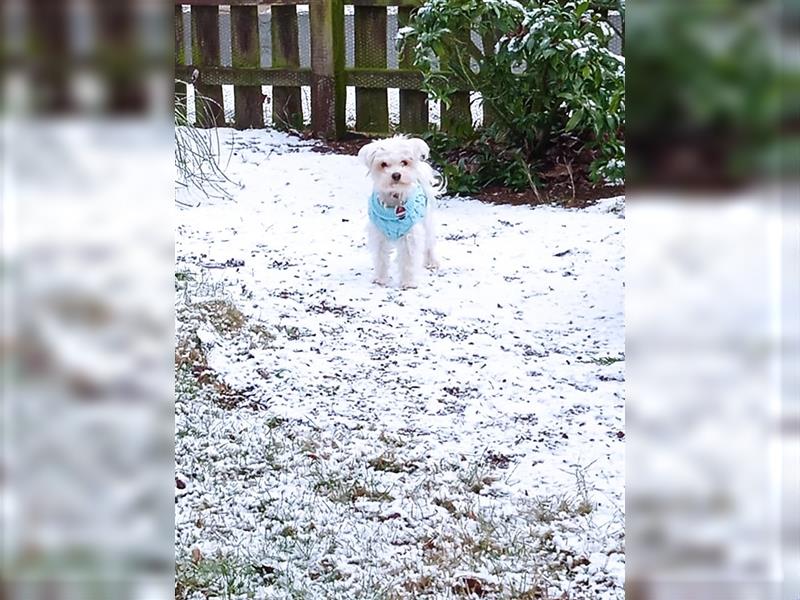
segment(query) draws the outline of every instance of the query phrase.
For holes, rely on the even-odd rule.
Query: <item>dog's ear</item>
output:
[[[422,160],[428,160],[430,152],[428,144],[423,140],[419,138],[413,138],[409,140],[409,141],[414,151],[415,156]]]
[[[376,154],[379,149],[379,146],[377,142],[370,142],[361,148],[358,153],[358,158],[370,171]]]

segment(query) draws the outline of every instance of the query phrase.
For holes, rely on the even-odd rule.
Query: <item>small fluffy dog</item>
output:
[[[396,136],[392,138],[371,142],[360,149],[358,157],[368,169],[373,182],[373,191],[369,199],[368,243],[373,259],[375,284],[386,285],[389,281],[389,269],[391,249],[396,245],[402,288],[415,288],[423,265],[435,270],[439,265],[435,247],[434,212],[436,198],[442,190],[441,178],[426,161],[429,155],[429,146],[421,139]]]

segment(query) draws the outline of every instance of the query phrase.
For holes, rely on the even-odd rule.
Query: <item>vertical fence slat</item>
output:
[[[400,129],[405,132],[412,133],[422,133],[428,129],[428,101],[426,93],[414,90],[400,90],[399,95],[400,107]],[[401,7],[398,11],[398,27],[403,27],[407,25],[410,17],[411,7]],[[400,68],[415,68],[411,51],[405,51],[401,53],[399,64]]]
[[[191,10],[192,36],[192,65],[200,71],[200,81],[202,81],[203,66],[220,66],[219,10],[219,6],[204,6],[192,5]],[[197,82],[195,86],[196,125],[202,127],[225,126],[225,119],[223,105],[223,95],[221,85],[210,85]],[[206,102],[201,96],[208,98]]]
[[[185,65],[184,36],[183,6],[177,3],[174,8],[175,60],[175,65]],[[175,78],[175,92],[174,100],[175,104],[174,109],[178,124],[186,125],[184,120],[187,114],[186,107],[186,101],[187,88],[186,83],[177,81],[177,75]]]
[[[345,118],[346,84],[344,76],[344,12],[342,0],[310,0],[311,65],[312,71],[312,129],[315,134],[325,137],[341,137],[345,131]]]
[[[354,15],[355,50],[355,68],[387,68],[387,12],[385,7],[361,6],[355,6]],[[374,132],[385,133],[389,131],[388,98],[386,89],[356,88],[356,130],[364,132]]]
[[[230,6],[231,22],[232,64],[233,68],[260,68],[260,46],[258,8],[254,6]],[[234,86],[234,121],[236,129],[259,128],[264,128],[263,101],[263,94],[260,86]]]
[[[105,0],[94,0],[93,7],[98,25],[98,48],[102,62],[108,61],[108,67],[102,70],[107,90],[108,108],[112,113],[138,114],[146,110],[148,101],[141,68],[136,59],[137,41],[136,20],[137,14],[136,7],[139,3],[134,0],[116,0],[112,3]]]
[[[272,60],[272,67],[289,68],[299,68],[298,18],[296,6],[286,6],[272,5],[271,10]],[[273,86],[272,108],[273,120],[276,126],[300,129],[303,124],[301,89],[296,87]]]
[[[62,59],[68,57],[69,45],[69,4],[65,2],[54,2],[50,0],[30,0],[29,5],[29,34],[28,47],[31,51],[34,66],[32,73],[33,87],[35,91],[34,102],[38,110],[47,113],[57,113],[66,112],[74,108],[75,104],[70,88],[69,75],[66,71],[51,67],[55,63],[54,58]]]

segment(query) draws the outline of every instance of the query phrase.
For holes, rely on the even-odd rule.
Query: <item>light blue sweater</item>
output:
[[[380,202],[378,194],[374,191],[370,197],[368,210],[370,221],[391,240],[398,240],[409,232],[414,225],[424,219],[427,207],[427,199],[420,185],[413,189],[404,205],[399,207],[387,207]]]

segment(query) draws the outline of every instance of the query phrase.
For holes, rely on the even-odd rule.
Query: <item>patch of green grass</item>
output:
[[[416,470],[418,466],[411,462],[401,460],[397,458],[390,452],[382,454],[368,461],[369,466],[378,471],[396,473],[410,473]]]
[[[575,512],[580,515],[584,516],[590,513],[594,510],[594,504],[591,499],[589,493],[588,485],[586,481],[586,471],[593,463],[583,467],[577,464],[573,465],[573,472],[576,479],[577,493]]]
[[[590,501],[582,499],[578,504],[575,510],[578,515],[584,516],[590,514],[594,509],[594,505]]]
[[[591,499],[586,479],[586,471],[590,465],[585,468],[578,465],[572,465],[574,475],[576,479],[576,493],[536,498],[533,510],[534,521],[545,524],[553,523],[565,517],[576,516],[586,516],[594,510],[594,503]]]
[[[273,415],[267,418],[266,423],[267,427],[271,429],[277,428],[284,424],[287,420],[282,417]]]
[[[406,441],[401,438],[395,434],[390,434],[382,430],[377,439],[382,442],[388,446],[392,446],[396,448],[400,448],[406,445]]]
[[[453,515],[457,515],[458,511],[453,501],[449,499],[445,498],[434,498],[433,503],[434,504],[443,508]]]
[[[478,462],[474,462],[466,469],[459,473],[459,478],[469,491],[473,493],[478,494],[488,486],[498,480],[498,478],[490,475],[491,471],[482,461]]]
[[[267,582],[274,577],[274,570],[260,566],[256,566],[231,557],[217,557],[190,559],[176,563],[175,590],[175,600],[188,600],[199,593],[204,597],[211,597],[224,599],[242,596],[254,597],[256,587],[262,583]]]
[[[226,300],[207,300],[195,304],[195,306],[204,320],[208,322],[222,335],[229,335],[240,331],[246,322],[246,318],[242,312],[233,304]]]
[[[572,513],[576,513],[575,504],[570,498],[565,495],[563,496],[545,496],[536,498],[534,502],[532,514],[534,521],[543,524],[550,524]]]
[[[334,473],[324,474],[320,473],[317,480],[313,485],[314,491],[328,497],[331,501],[343,503],[353,503],[360,499],[383,501],[390,501],[395,498],[375,480],[368,480],[350,479]]]
[[[297,537],[298,532],[294,527],[290,526],[285,526],[279,533],[280,536],[286,538],[293,538]]]
[[[270,347],[270,343],[275,340],[275,335],[269,331],[267,327],[260,323],[253,323],[248,326],[248,331],[252,334],[253,342],[251,345],[251,349],[257,347],[265,348],[265,349]]]
[[[176,396],[184,400],[190,400],[197,397],[201,390],[201,387],[196,378],[187,364],[180,363],[176,359],[175,380],[175,392]]]

